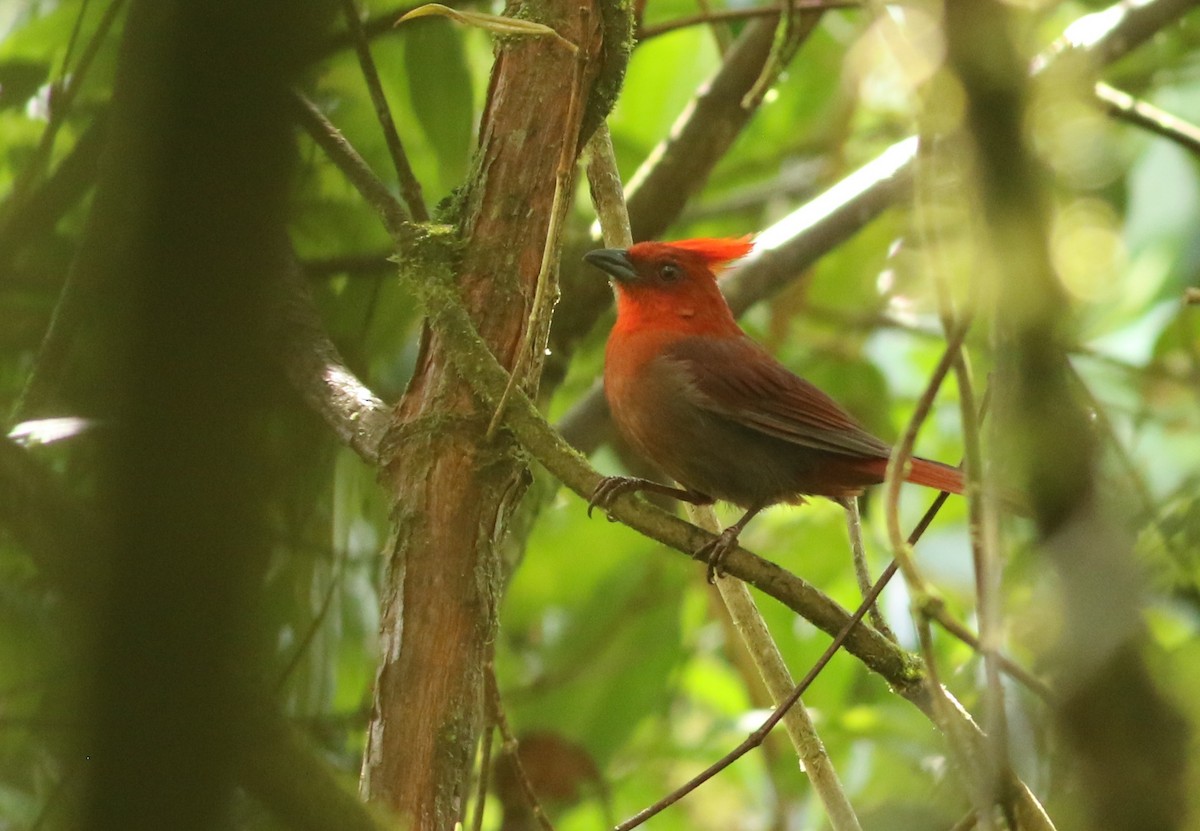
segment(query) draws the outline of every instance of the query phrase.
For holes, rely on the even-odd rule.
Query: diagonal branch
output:
[[[328,336],[321,322],[310,291],[292,251],[285,241],[281,239],[277,282],[273,296],[274,355],[278,356],[291,383],[315,412],[329,425],[338,439],[357,453],[367,464],[378,465],[380,444],[389,424],[390,409],[347,368],[339,352]]]
[[[637,34],[639,43],[685,28],[699,25],[736,22],[755,18],[776,16],[789,7],[799,10],[805,10],[845,8],[857,8],[863,4],[857,0],[794,0],[789,4],[779,4],[759,7],[710,10],[695,14],[678,17],[660,23],[645,25],[639,28]]]
[[[808,709],[797,696],[793,704],[782,717],[783,726],[816,793],[825,809],[831,828],[835,831],[861,831],[861,826],[838,775],[820,738]],[[780,709],[796,686],[791,674],[746,584],[736,579],[719,578],[716,584],[732,620],[755,664],[775,706]],[[711,507],[693,507],[690,512],[706,514],[711,521],[710,531],[717,527]]]
[[[342,134],[309,99],[298,93],[294,97],[294,111],[298,122],[358,191],[371,207],[375,209],[389,232],[393,233],[410,219],[407,211]]]
[[[106,137],[105,116],[102,112],[95,117],[64,159],[58,165],[53,172],[39,183],[36,189],[27,190],[19,201],[14,193],[0,205],[0,274],[7,273],[20,252],[32,241],[49,232],[57,223],[84,195],[95,180],[97,166]]]
[[[52,85],[50,118],[31,159],[11,189],[15,201],[21,199],[34,180],[41,175],[49,161],[57,135],[73,105],[78,94],[99,52],[101,46],[107,38],[126,0],[110,0],[95,31],[76,64],[68,74],[66,65],[62,66],[62,74],[66,80],[61,78]],[[80,17],[76,22],[77,27],[86,7],[79,12]]]
[[[413,217],[420,222],[428,221],[429,217],[422,193],[421,185],[414,174],[393,119],[358,11],[356,0],[343,0],[344,15],[353,40],[361,70],[372,100],[398,180],[404,201]]]
[[[1200,128],[1145,101],[1139,100],[1122,91],[1101,82],[1095,85],[1094,92],[1096,98],[1109,114],[1169,139],[1195,155],[1200,155]]]
[[[732,47],[716,75],[706,84],[673,125],[666,139],[650,154],[646,163],[634,174],[627,187],[627,202],[634,241],[658,237],[677,218],[691,196],[701,188],[716,165],[724,156],[758,109],[743,106],[743,99],[753,91],[765,65],[771,59],[778,15],[750,22]],[[799,16],[791,54],[819,22],[823,11],[803,9]]]

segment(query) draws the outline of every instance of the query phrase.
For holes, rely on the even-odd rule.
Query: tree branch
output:
[[[57,223],[83,196],[94,182],[98,163],[105,141],[105,116],[102,112],[94,118],[85,131],[51,175],[39,184],[38,189],[26,191],[19,199],[15,192],[0,206],[0,274],[7,274],[18,255],[27,244],[53,229]]]
[[[370,95],[399,182],[402,195],[409,211],[416,221],[423,222],[429,219],[420,184],[413,171],[396,128],[380,79],[363,25],[359,17],[356,0],[342,0],[344,15],[353,40],[360,67]]]
[[[339,352],[326,333],[299,265],[286,241],[280,241],[279,274],[273,297],[274,315],[273,350],[292,384],[310,406],[331,428],[339,441],[352,449],[367,463],[373,466],[380,464],[380,445],[389,425],[390,409],[347,368]]]
[[[1109,114],[1161,136],[1169,139],[1195,155],[1200,155],[1200,128],[1144,101],[1139,100],[1100,81],[1094,88],[1096,98]]]
[[[294,110],[298,122],[371,206],[376,210],[387,229],[393,234],[410,219],[407,210],[393,195],[336,127],[328,120],[315,104],[297,92],[294,96]]]
[[[789,6],[797,10],[824,10],[842,8],[857,8],[863,6],[859,0],[794,0],[789,4],[780,4],[761,7],[713,10],[671,19],[660,23],[642,26],[637,31],[638,43],[692,26],[742,21],[762,17],[778,16]]]
[[[659,144],[626,186],[628,210],[634,241],[660,236],[678,216],[691,196],[699,190],[757,110],[757,106],[743,107],[743,100],[753,89],[772,54],[777,15],[750,22],[734,43],[717,73],[709,80],[672,126],[666,139]],[[803,9],[800,14],[792,53],[819,22],[823,11]]]
[[[803,768],[826,811],[831,828],[835,831],[861,831],[861,826],[803,700],[797,699],[783,718],[783,725]],[[795,683],[746,584],[739,580],[722,577],[715,582],[733,622],[765,683],[775,707],[780,707],[795,687]],[[712,513],[711,507],[696,509]]]

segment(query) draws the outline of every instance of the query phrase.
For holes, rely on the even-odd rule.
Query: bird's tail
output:
[[[921,458],[912,458],[906,481],[955,494],[962,494],[964,489],[963,474],[961,469],[938,462]]]

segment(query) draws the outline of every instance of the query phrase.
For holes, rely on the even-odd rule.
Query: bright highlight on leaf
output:
[[[438,3],[430,3],[412,10],[398,19],[394,27],[412,19],[431,16],[443,16],[465,25],[483,29],[497,35],[518,36],[551,36],[566,46],[573,52],[577,51],[577,47],[549,26],[532,21],[479,12],[457,10]]]

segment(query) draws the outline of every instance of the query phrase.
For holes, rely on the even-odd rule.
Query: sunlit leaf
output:
[[[532,21],[480,12],[455,9],[436,3],[430,3],[419,7],[405,14],[396,21],[397,26],[407,21],[423,17],[434,16],[446,17],[458,23],[482,29],[496,35],[509,36],[547,36],[554,37],[571,50],[575,52],[575,45],[566,40],[551,27]]]

